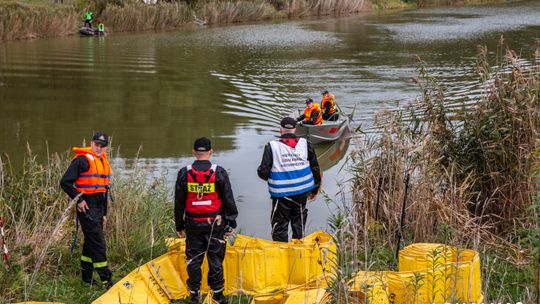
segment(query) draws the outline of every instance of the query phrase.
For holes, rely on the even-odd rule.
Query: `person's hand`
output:
[[[318,193],[315,194],[311,193],[308,195],[308,200],[311,201],[315,200],[317,196]]]
[[[185,238],[185,230],[181,230],[183,231],[177,231],[177,236],[180,238]]]
[[[296,124],[299,126],[303,126],[303,121],[301,121]]]
[[[232,235],[236,232],[236,229],[235,228],[227,227],[225,231],[224,235],[228,237]]]
[[[102,219],[102,225],[104,231],[106,228],[107,221],[107,217],[105,216],[103,216]]]
[[[77,204],[77,210],[82,213],[86,214],[86,211],[90,210],[89,209],[89,208],[86,202],[84,200],[82,201],[81,202]]]

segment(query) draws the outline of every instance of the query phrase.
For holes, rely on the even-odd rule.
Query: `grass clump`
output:
[[[0,213],[5,220],[6,241],[12,257],[6,262],[0,264],[0,291],[0,302],[6,303],[24,300],[59,301],[69,303],[89,303],[104,292],[103,288],[83,285],[80,280],[79,261],[83,236],[79,228],[78,245],[71,256],[70,247],[73,239],[75,215],[74,204],[59,187],[59,182],[71,159],[67,154],[61,155],[55,154],[42,161],[29,150],[20,169],[14,169],[7,156],[0,157]],[[148,180],[145,168],[133,167],[128,174],[112,167],[115,172],[112,183],[112,189],[115,201],[109,202],[108,221],[106,235],[108,260],[115,274],[115,279],[121,278],[134,268],[166,251],[163,238],[174,235],[172,207],[164,177],[154,180]]]
[[[517,57],[513,51],[504,49],[502,45],[496,54],[504,54],[492,64],[485,47],[480,47],[475,69],[484,90],[483,97],[472,105],[464,105],[457,110],[445,97],[445,87],[430,76],[425,62],[419,60],[419,75],[412,80],[420,87],[421,96],[408,106],[379,112],[376,119],[377,134],[364,136],[350,156],[352,177],[352,205],[341,208],[337,241],[346,260],[339,265],[343,274],[353,273],[359,270],[383,270],[396,269],[397,261],[395,255],[399,242],[401,209],[407,187],[406,212],[402,229],[406,242],[433,242],[477,250],[482,255],[482,267],[485,299],[506,302],[527,302],[538,296],[539,264],[539,184],[538,175],[540,138],[540,67],[536,61],[538,52],[528,61]],[[336,299],[345,296],[334,292]],[[404,183],[409,174],[410,184]]]

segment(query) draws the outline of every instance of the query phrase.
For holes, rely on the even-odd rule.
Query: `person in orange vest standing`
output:
[[[111,169],[106,154],[110,138],[104,133],[96,132],[93,136],[90,147],[81,148],[73,147],[75,154],[69,167],[60,181],[61,187],[72,200],[79,196],[77,204],[77,218],[80,223],[84,236],[84,240],[81,257],[81,272],[83,282],[92,285],[96,284],[93,278],[93,271],[97,272],[105,288],[110,288],[113,284],[111,271],[108,266],[104,233],[107,221],[107,206]]]
[[[187,283],[190,293],[190,303],[197,304],[201,302],[200,288],[202,279],[201,268],[205,255],[209,265],[208,284],[214,292],[213,299],[220,304],[226,304],[227,300],[223,294],[224,288],[224,281],[223,262],[227,245],[223,238],[232,234],[237,226],[236,219],[238,212],[228,175],[225,169],[210,162],[210,158],[213,152],[210,139],[203,137],[195,140],[192,153],[196,160],[190,165],[180,169],[175,186],[175,221],[178,237],[186,239],[186,254],[188,278]]]
[[[307,125],[317,125],[322,124],[323,120],[322,117],[322,113],[321,109],[319,105],[314,103],[313,99],[312,99],[308,97],[305,102],[306,104],[306,108],[304,109],[304,113],[296,119],[296,120],[300,122],[300,124]]]
[[[336,103],[335,96],[327,91],[328,90],[325,90],[321,93],[322,95],[321,107],[323,112],[322,114],[322,118],[323,120],[332,121],[337,121],[339,117],[339,115],[336,110]]]

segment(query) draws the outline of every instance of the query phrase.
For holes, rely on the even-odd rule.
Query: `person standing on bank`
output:
[[[304,237],[307,215],[306,202],[315,198],[318,193],[321,182],[321,176],[316,154],[312,144],[305,139],[295,136],[296,120],[290,117],[281,119],[281,135],[278,139],[270,141],[265,147],[261,163],[257,170],[258,176],[268,182],[268,187],[272,201],[271,223],[272,227],[272,239],[275,241],[288,242],[288,226],[290,222],[292,233],[292,238],[299,239]]]
[[[106,255],[106,246],[104,232],[107,220],[107,203],[111,170],[106,153],[108,148],[109,138],[105,133],[97,132],[93,136],[90,147],[82,148],[73,147],[75,154],[69,167],[60,181],[61,188],[73,199],[82,193],[77,202],[77,216],[83,232],[84,238],[81,259],[81,272],[83,282],[94,285],[93,272],[97,272],[104,286],[108,289],[113,285],[112,274],[108,266]]]
[[[183,168],[179,171],[175,187],[175,216],[176,230],[179,237],[186,237],[186,252],[188,279],[187,283],[191,297],[190,303],[200,303],[201,267],[205,254],[209,264],[208,283],[214,293],[213,297],[219,304],[227,304],[226,299],[223,294],[224,287],[223,260],[225,255],[226,245],[224,237],[234,233],[236,226],[236,218],[238,213],[228,175],[222,167],[212,164],[209,160],[213,152],[210,139],[203,137],[195,140],[192,153],[196,159],[193,164]]]

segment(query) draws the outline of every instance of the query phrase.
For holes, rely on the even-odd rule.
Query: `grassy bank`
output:
[[[341,248],[340,253],[341,282],[347,282],[357,270],[390,270],[397,265],[395,254],[399,240],[403,202],[406,197],[406,205],[402,231],[407,244],[415,242],[436,242],[479,251],[481,255],[484,294],[487,301],[510,303],[539,301],[540,255],[540,193],[539,189],[540,159],[540,68],[537,61],[539,52],[521,61],[512,50],[507,50],[501,45],[496,52],[498,58],[488,58],[486,48],[480,46],[476,70],[485,91],[485,96],[473,106],[464,106],[457,111],[445,97],[445,87],[429,75],[427,64],[419,60],[419,75],[412,80],[420,87],[421,96],[409,106],[379,113],[376,122],[380,134],[363,136],[351,156],[353,179],[353,204],[345,203],[331,221]],[[336,297],[347,297],[346,288],[338,284],[333,290]]]
[[[82,242],[82,234],[79,228],[79,241],[71,256],[70,249],[74,234],[75,218],[73,205],[59,187],[59,181],[70,160],[68,155],[53,155],[42,160],[28,152],[22,169],[13,169],[7,156],[0,157],[0,213],[5,219],[6,239],[11,255],[7,263],[0,263],[0,303],[9,303],[29,299],[38,299],[44,301],[58,301],[68,303],[88,303],[103,293],[103,289],[97,286],[90,288],[80,283],[79,261]],[[164,179],[148,180],[145,168],[133,168],[133,172],[128,175],[117,174],[112,182],[115,201],[109,203],[108,221],[106,232],[108,259],[115,274],[115,279],[119,279],[136,267],[165,251],[164,238],[174,235],[172,212],[172,202],[168,195],[168,189]]]
[[[219,24],[285,18],[294,18],[314,16],[347,16],[363,11],[445,5],[463,5],[483,3],[498,3],[504,0],[194,0],[160,1],[150,6],[138,0],[7,0],[0,3],[0,40],[10,40],[40,38],[71,35],[76,34],[83,23],[83,13],[88,9],[94,11],[96,19],[103,21],[108,32],[164,30],[177,28],[190,24]]]

